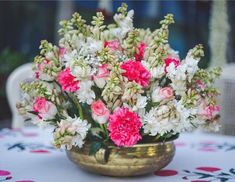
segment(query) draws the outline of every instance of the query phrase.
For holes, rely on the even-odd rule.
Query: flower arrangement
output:
[[[75,146],[82,147],[85,141],[91,142],[90,154],[95,154],[100,148],[112,143],[119,147],[133,146],[138,143],[154,142],[172,139],[182,132],[189,131],[199,127],[210,129],[218,129],[219,107],[216,102],[217,90],[213,87],[213,83],[220,74],[220,67],[208,71],[199,68],[198,63],[204,54],[202,45],[198,45],[189,51],[185,59],[181,59],[176,51],[171,48],[168,42],[168,26],[174,22],[172,14],[166,15],[160,23],[161,27],[155,30],[134,28],[132,22],[134,10],[127,11],[127,5],[123,3],[114,16],[115,24],[104,25],[104,17],[100,11],[93,18],[90,26],[78,13],[74,13],[71,20],[61,21],[59,33],[62,37],[59,42],[59,47],[53,45],[45,40],[41,41],[40,54],[35,57],[33,69],[35,73],[35,79],[31,82],[22,83],[21,87],[24,93],[24,99],[17,104],[19,113],[32,119],[33,123],[41,126],[48,125],[54,125],[54,143],[56,147],[65,146],[68,150]]]

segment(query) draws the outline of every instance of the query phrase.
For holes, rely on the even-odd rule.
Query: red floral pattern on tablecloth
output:
[[[161,171],[156,171],[154,174],[157,176],[174,176],[178,174],[179,173],[175,170],[159,170]]]
[[[4,170],[0,170],[0,180],[1,182],[6,181],[13,179],[13,178],[10,171]],[[17,182],[35,182],[32,180],[16,180],[18,181],[14,181]]]
[[[192,182],[234,182],[235,180],[235,169],[233,168],[232,168],[227,171],[222,169],[218,167],[206,166],[205,166],[196,167],[196,168],[192,170],[186,170],[179,171],[171,169],[163,169],[159,171],[156,171],[154,174],[159,177],[167,177],[174,176],[176,175],[181,176],[182,180],[184,180]]]

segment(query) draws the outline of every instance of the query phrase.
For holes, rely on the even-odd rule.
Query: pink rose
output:
[[[114,41],[105,41],[104,43],[104,47],[107,47],[113,49],[111,50],[116,50],[120,49],[120,43],[116,40],[112,40]]]
[[[142,61],[144,58],[144,53],[146,46],[147,45],[143,42],[140,42],[140,43],[137,48],[137,52],[135,52],[134,56],[136,61]]]
[[[155,102],[159,102],[163,100],[167,100],[173,97],[174,93],[173,89],[171,87],[167,87],[161,88],[159,87],[155,89],[152,93],[152,100]]]
[[[211,120],[215,118],[215,116],[217,116],[219,114],[220,108],[218,105],[210,105],[208,106],[207,106],[203,108],[199,111],[199,115],[203,116],[206,120],[207,119]]]
[[[67,68],[63,70],[58,74],[57,78],[58,82],[61,86],[63,91],[72,92],[76,92],[79,88],[79,81],[77,80],[76,79],[71,73],[70,68]]]
[[[167,69],[170,64],[174,64],[175,68],[177,68],[180,64],[180,60],[175,58],[169,57],[168,57],[164,60],[165,66],[165,70],[164,68],[166,74],[168,72]]]
[[[93,77],[94,79],[94,81],[99,88],[103,88],[105,86],[107,78],[108,78],[110,73],[108,68],[108,64],[104,64],[98,67],[98,73]]]
[[[38,117],[41,119],[47,120],[52,119],[54,118],[57,112],[57,108],[56,107],[52,102],[48,101],[43,97],[36,97],[36,98],[33,104],[33,111],[37,113]]]
[[[106,123],[109,117],[110,113],[106,106],[105,105],[101,100],[100,100],[93,102],[91,105],[92,114],[92,118],[99,123],[102,124]]]

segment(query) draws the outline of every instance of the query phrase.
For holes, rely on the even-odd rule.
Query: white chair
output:
[[[222,70],[222,74],[221,77],[217,83],[217,87],[218,86],[221,93],[221,95],[219,97],[219,104],[221,107],[221,126],[222,124],[221,132],[222,134],[231,135],[235,135],[235,63],[232,63],[225,65]]]
[[[32,63],[28,63],[23,65],[22,65],[15,69],[10,75],[7,80],[6,87],[6,92],[8,101],[12,114],[12,128],[19,128],[23,126],[24,125],[24,121],[22,117],[18,114],[16,107],[16,103],[21,99],[21,93],[19,83],[25,80],[31,79],[33,74],[32,67]]]

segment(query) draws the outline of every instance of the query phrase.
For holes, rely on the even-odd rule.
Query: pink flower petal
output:
[[[154,174],[157,176],[174,176],[178,174],[178,172],[174,170],[159,170],[161,171],[156,171]]]

